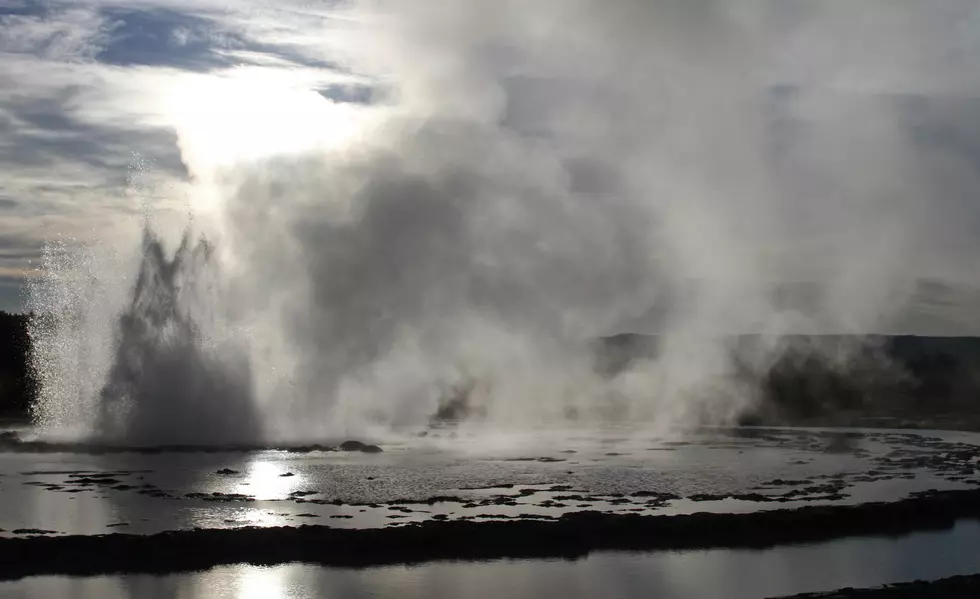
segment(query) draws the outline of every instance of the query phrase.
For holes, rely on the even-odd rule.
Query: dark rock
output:
[[[681,499],[681,497],[673,493],[666,492],[644,491],[639,491],[629,495],[632,497],[649,497],[665,501]]]
[[[407,499],[399,499],[388,502],[389,505],[407,505],[420,504],[433,505],[437,503],[465,503],[465,501],[459,497],[453,496],[434,496],[419,500]],[[378,507],[377,504],[368,504],[368,507]]]
[[[800,485],[809,484],[813,481],[807,480],[792,480],[778,479],[779,478],[763,483],[764,485],[781,486],[795,486]]]
[[[113,478],[89,476],[91,477],[79,477],[67,482],[84,486],[93,485],[105,485],[109,486],[121,484],[120,480]]]
[[[159,498],[172,498],[173,496],[168,493],[158,489],[144,489],[137,491],[138,494],[145,495],[150,497]]]
[[[184,494],[185,499],[198,499],[206,501],[221,502],[229,502],[238,501],[251,502],[255,501],[255,498],[250,496],[234,493],[228,493],[214,492],[210,494],[195,492]]]
[[[339,446],[340,451],[371,453],[379,453],[383,451],[381,448],[375,445],[366,444],[362,442],[354,440],[347,440]]]

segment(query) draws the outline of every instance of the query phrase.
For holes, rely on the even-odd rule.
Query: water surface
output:
[[[478,439],[465,437],[421,438],[386,445],[384,454],[268,451],[208,453],[0,453],[0,535],[11,536],[18,530],[44,530],[55,534],[146,533],[197,527],[277,526],[315,523],[349,527],[378,527],[438,517],[478,519],[527,515],[552,517],[584,509],[623,513],[674,514],[702,511],[743,512],[824,503],[854,503],[897,500],[927,489],[974,488],[980,481],[976,468],[980,435],[956,435],[950,438],[887,431],[717,430],[671,439],[612,429],[605,431],[554,432],[529,438]]]
[[[980,522],[963,521],[950,531],[917,533],[897,538],[857,538],[763,550],[734,550],[724,549],[643,553],[600,552],[579,560],[505,560],[482,562],[441,562],[409,566],[390,566],[352,570],[297,564],[268,567],[245,565],[218,567],[209,571],[161,576],[135,575],[85,578],[38,577],[0,583],[0,598],[43,599],[58,597],[77,599],[297,599],[301,598],[346,599],[500,599],[524,597],[559,597],[566,599],[620,598],[625,599],[750,599],[926,579],[980,572]]]

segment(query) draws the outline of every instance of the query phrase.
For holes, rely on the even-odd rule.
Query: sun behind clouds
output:
[[[341,150],[353,141],[362,127],[366,110],[363,106],[332,101],[309,87],[304,87],[275,74],[253,69],[239,69],[228,75],[191,77],[170,92],[168,105],[178,136],[182,159],[193,177],[207,177],[216,171],[243,162],[251,162],[278,155],[295,154],[318,150]]]

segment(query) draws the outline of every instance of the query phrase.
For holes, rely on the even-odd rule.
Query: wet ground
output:
[[[963,433],[773,429],[715,429],[672,439],[632,430],[610,429],[599,435],[572,431],[543,431],[505,437],[444,432],[383,445],[381,454],[338,450],[324,445],[275,449],[223,448],[179,448],[167,451],[36,444],[25,431],[8,436],[0,460],[0,536],[129,533],[144,534],[176,529],[323,524],[333,527],[371,528],[434,520],[550,519],[581,511],[649,515],[687,514],[701,512],[737,513],[815,505],[892,501],[930,490],[976,489],[980,484],[980,435]]]
[[[534,596],[560,589],[565,596],[764,597],[980,572],[980,486],[980,434],[920,431],[816,429],[708,429],[673,438],[621,427],[597,432],[542,430],[505,435],[443,430],[370,447],[357,443],[270,447],[124,447],[38,441],[29,430],[0,430],[0,581],[2,597],[235,597]],[[894,592],[927,592],[921,584]],[[648,553],[608,552],[638,549]]]

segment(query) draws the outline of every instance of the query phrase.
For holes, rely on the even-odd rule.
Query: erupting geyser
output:
[[[850,47],[820,33],[852,13],[844,4],[821,3],[792,14],[763,0],[657,0],[648,2],[440,0],[423,5],[365,1],[343,9],[358,41],[336,51],[373,100],[367,105],[337,102],[303,87],[305,79],[272,79],[244,70],[199,78],[168,96],[196,223],[214,246],[185,237],[172,252],[147,228],[138,253],[132,239],[104,241],[74,258],[67,247],[51,247],[31,292],[41,397],[35,416],[49,434],[67,429],[118,442],[153,443],[306,440],[418,430],[436,416],[459,412],[507,428],[573,419],[586,425],[610,419],[663,425],[730,421],[757,397],[739,369],[765,369],[783,349],[784,333],[889,333],[921,273],[956,270],[939,248],[973,243],[954,186],[975,189],[975,182],[943,161],[926,161],[938,151],[921,132],[923,103],[903,102],[900,89],[847,89],[833,70],[863,64]],[[591,340],[624,330],[657,333],[657,356],[631,362],[613,377],[596,372]],[[759,334],[751,352],[733,360],[734,334]],[[465,401],[444,394],[465,387]]]
[[[35,284],[33,298],[37,315],[31,326],[36,345],[34,369],[41,375],[42,394],[34,416],[41,427],[93,437],[99,441],[137,444],[257,442],[261,437],[261,426],[256,417],[252,377],[245,346],[214,311],[219,305],[220,284],[212,246],[203,238],[194,243],[188,230],[171,256],[148,222],[144,227],[138,269],[124,306],[108,327],[85,326],[86,311],[109,299],[87,276],[84,260],[65,260],[66,249],[49,250],[45,265],[47,276]],[[93,350],[85,334],[112,334],[112,342],[101,347],[112,351],[91,361],[78,359]],[[93,369],[92,373],[70,371],[83,368]],[[67,303],[51,303],[55,297]]]
[[[212,295],[219,292],[212,249],[204,238],[194,244],[186,233],[173,257],[168,259],[160,241],[148,228],[144,234],[141,265],[133,288],[132,302],[120,317],[114,359],[100,396],[99,434],[113,440],[173,443],[253,441],[260,438],[260,425],[255,414],[251,372],[247,355],[233,337],[223,339],[212,336],[219,331],[213,311],[218,302]]]

